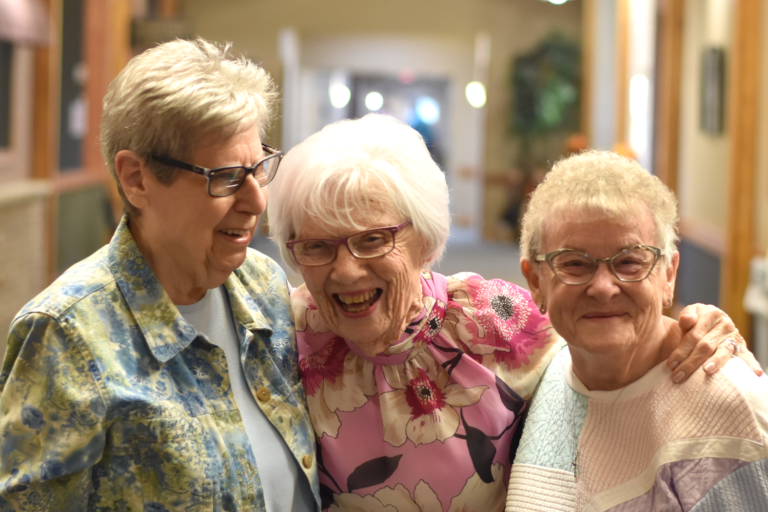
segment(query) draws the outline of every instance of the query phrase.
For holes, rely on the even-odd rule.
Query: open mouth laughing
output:
[[[250,231],[246,229],[222,229],[218,231],[228,238],[233,241],[241,241],[245,239],[249,238]]]
[[[355,294],[332,294],[335,300],[345,312],[352,313],[359,313],[365,311],[376,303],[382,294],[382,289],[376,288],[363,293]]]

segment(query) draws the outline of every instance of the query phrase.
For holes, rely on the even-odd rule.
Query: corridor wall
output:
[[[560,6],[533,0],[422,0],[415,2],[404,0],[392,0],[388,2],[362,2],[346,0],[328,0],[321,2],[310,0],[263,0],[256,2],[249,0],[225,0],[214,2],[203,0],[185,0],[185,15],[199,36],[219,41],[232,41],[237,52],[246,52],[250,58],[261,63],[280,83],[282,72],[278,47],[278,32],[285,27],[292,27],[303,40],[321,40],[325,37],[381,36],[385,38],[413,38],[448,39],[472,46],[478,32],[488,32],[491,40],[491,52],[487,87],[485,155],[485,169],[479,170],[485,178],[506,174],[516,162],[519,148],[509,134],[509,113],[511,108],[509,89],[510,62],[513,56],[531,49],[544,37],[555,30],[578,42],[581,36],[581,1],[575,0]],[[507,202],[507,191],[503,186],[485,185],[485,223],[495,222]],[[270,140],[280,145],[280,121],[269,134]]]
[[[726,192],[730,144],[727,125],[723,134],[705,133],[701,127],[701,98],[702,54],[706,48],[718,47],[723,49],[728,60],[731,46],[731,8],[726,9],[725,16],[712,20],[712,13],[697,0],[686,0],[684,17],[680,106],[678,189],[681,223],[681,269],[677,285],[677,303],[683,306],[695,302],[719,302],[720,265],[725,237],[727,200]]]

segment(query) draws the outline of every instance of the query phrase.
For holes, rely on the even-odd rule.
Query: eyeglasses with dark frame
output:
[[[193,172],[206,177],[208,194],[213,197],[226,197],[237,192],[249,174],[253,173],[255,178],[261,187],[268,185],[276,175],[283,153],[275,148],[261,143],[263,151],[267,155],[253,166],[228,166],[211,169],[191,164],[165,156],[156,154],[151,155],[152,159],[162,164]]]
[[[637,245],[625,249],[610,258],[597,259],[581,251],[569,249],[560,249],[543,255],[539,254],[535,256],[534,260],[539,263],[546,262],[557,278],[566,285],[582,285],[588,283],[595,274],[600,262],[605,262],[619,281],[626,282],[636,282],[641,281],[649,277],[663,253],[659,248],[646,245]]]
[[[344,245],[355,258],[362,259],[368,259],[386,255],[394,249],[396,233],[412,223],[409,219],[395,226],[377,228],[356,233],[347,237],[335,239],[307,239],[290,241],[285,243],[297,264],[305,266],[319,266],[331,263],[336,259],[339,246]]]

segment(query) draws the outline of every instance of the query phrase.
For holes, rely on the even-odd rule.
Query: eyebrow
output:
[[[635,247],[639,245],[653,245],[651,244],[646,244],[639,242],[623,246],[617,250],[615,254],[619,254],[621,251]],[[590,252],[583,249],[572,247],[564,246],[562,249],[574,251],[590,255],[592,254]],[[557,250],[559,249],[554,249]]]

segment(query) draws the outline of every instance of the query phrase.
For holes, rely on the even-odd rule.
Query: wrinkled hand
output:
[[[746,343],[727,314],[714,306],[701,304],[695,304],[685,307],[680,314],[679,325],[683,334],[683,338],[680,344],[672,353],[667,361],[667,366],[673,373],[672,379],[678,383],[683,382],[697,369],[703,364],[704,371],[708,374],[713,374],[723,367],[733,354],[734,348],[730,342],[725,342],[729,338],[733,339],[740,347],[738,354],[758,376],[763,374],[762,368],[753,355],[747,348]]]

